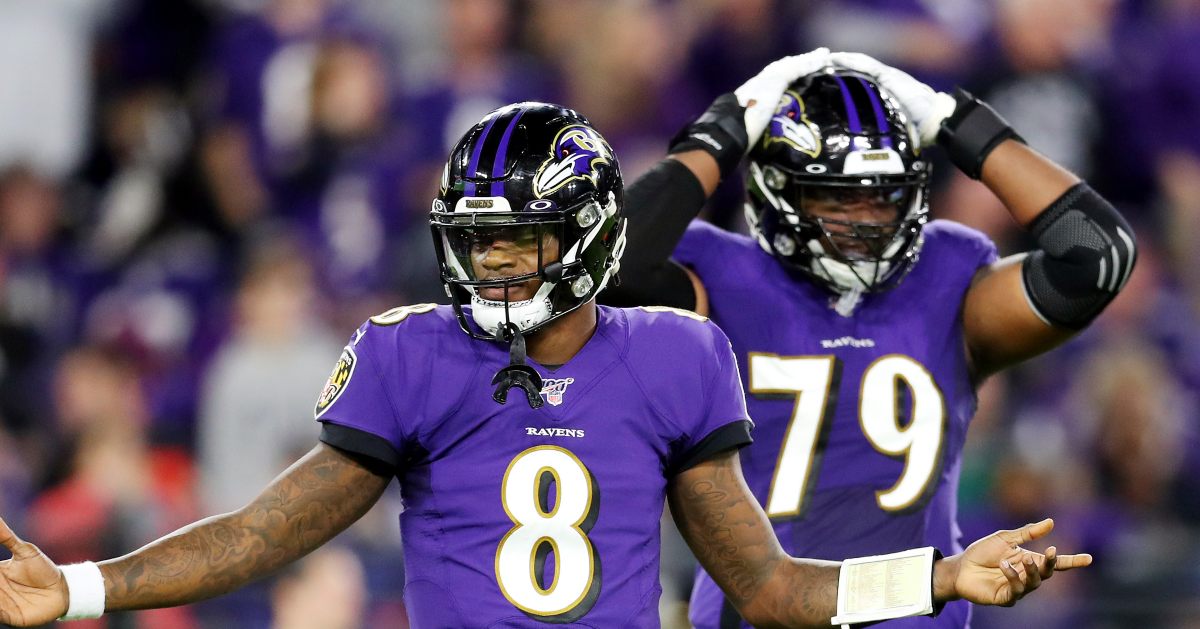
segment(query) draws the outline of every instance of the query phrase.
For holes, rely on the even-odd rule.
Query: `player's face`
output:
[[[897,230],[910,194],[905,187],[855,187],[811,186],[805,188],[801,203],[802,211],[809,216],[819,219],[829,235],[822,239],[822,244],[849,259],[863,259],[876,256],[888,246]]]
[[[517,225],[513,226],[471,230],[469,234],[469,254],[475,278],[481,280],[494,280],[508,278],[537,272],[546,265],[558,259],[558,239],[554,234],[535,225]],[[508,301],[522,301],[532,298],[543,282],[540,278],[508,286],[507,295]],[[479,294],[484,300],[503,301],[506,296],[504,287],[479,288]],[[539,267],[539,240],[541,255]]]

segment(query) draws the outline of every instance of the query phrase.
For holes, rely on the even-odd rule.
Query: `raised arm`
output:
[[[980,179],[1002,201],[1017,223],[1030,232],[1037,246],[1033,251],[1003,259],[979,273],[965,297],[963,320],[969,358],[976,374],[983,376],[1046,351],[1062,343],[1088,325],[1123,288],[1136,262],[1136,248],[1132,229],[1114,207],[1074,175],[1022,143],[1009,138],[998,145],[982,164]]]
[[[840,563],[790,557],[783,551],[766,516],[745,484],[736,451],[727,452],[678,474],[671,481],[667,490],[670,508],[681,533],[700,562],[747,621],[757,627],[828,627],[837,607]],[[1044,555],[1023,549],[1019,545],[1044,536],[1053,529],[1053,521],[1046,520],[1013,530],[1000,531],[973,543],[963,553],[934,562],[931,593],[936,604],[962,598],[978,604],[1010,606],[1057,571],[1090,565],[1090,555],[1058,555],[1052,546]]]
[[[963,318],[967,354],[975,376],[982,377],[1055,347],[1088,325],[1123,288],[1136,262],[1136,247],[1132,229],[1114,207],[1073,174],[1026,146],[1021,138],[993,109],[961,89],[954,97],[937,92],[903,72],[858,53],[834,53],[830,56],[836,65],[868,74],[895,96],[914,121],[922,146],[941,145],[961,172],[984,183],[1006,207],[1017,224],[1028,230],[1037,246],[1033,251],[1006,258],[980,271],[965,298]]]
[[[707,110],[672,139],[668,156],[627,187],[626,202],[629,225],[627,235],[629,244],[622,259],[619,284],[606,289],[603,300],[614,305],[662,305],[682,308],[708,314],[704,286],[694,274],[669,259],[691,220],[695,218],[720,181],[737,167],[743,157],[764,132],[787,86],[800,77],[818,70],[828,63],[828,49],[821,48],[808,53],[783,58],[772,63],[733,92],[718,97]]]
[[[333,447],[321,443],[273,481],[254,501],[239,510],[198,521],[122,557],[98,563],[104,586],[106,611],[142,609],[187,604],[226,593],[266,575],[316,549],[365,514],[384,491],[391,477],[373,472]],[[67,612],[68,592],[61,570],[32,544],[19,539],[0,520],[0,540],[12,553],[14,558],[0,563],[0,621],[13,626],[33,626],[51,621]]]

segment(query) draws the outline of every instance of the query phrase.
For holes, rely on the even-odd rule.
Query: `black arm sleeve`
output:
[[[701,184],[687,167],[673,159],[664,159],[626,188],[625,205],[628,220],[627,247],[622,257],[617,282],[601,293],[601,302],[614,306],[663,305],[691,310],[696,306],[696,295],[690,279],[683,268],[670,260],[670,256],[690,222],[701,210],[706,200]]]
[[[1114,207],[1083,182],[1071,188],[1033,221],[1030,230],[1039,247],[1026,258],[1022,267],[1025,291],[1036,313],[1048,323],[1075,330],[1084,328],[1107,306],[1128,281],[1136,261],[1137,253],[1132,229]]]

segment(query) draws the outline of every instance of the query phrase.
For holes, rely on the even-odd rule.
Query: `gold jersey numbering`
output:
[[[876,492],[877,505],[886,512],[906,511],[926,497],[941,467],[947,413],[943,394],[929,371],[916,360],[899,353],[879,357],[864,370],[859,393],[859,423],[864,436],[875,450],[889,457],[903,457],[905,464],[900,476],[892,487]],[[821,435],[833,417],[840,364],[835,356],[786,356],[752,352],[749,356],[749,393],[754,394],[775,394],[794,395],[796,400],[780,449],[766,504],[768,517],[799,517],[803,515],[807,496],[815,485],[816,474],[813,468]],[[907,426],[900,427],[902,386],[911,395],[911,417]]]
[[[541,445],[524,450],[511,461],[504,475],[501,487],[501,501],[505,512],[514,525],[500,540],[495,557],[495,574],[500,591],[510,603],[532,618],[549,623],[567,623],[576,621],[592,609],[600,594],[600,559],[588,536],[598,514],[598,494],[593,476],[575,454],[559,446]],[[545,563],[552,552],[555,561],[552,583],[544,583]],[[547,495],[552,489],[555,497],[552,508],[548,506]]]

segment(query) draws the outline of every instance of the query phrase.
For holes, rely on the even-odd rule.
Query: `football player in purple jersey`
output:
[[[591,627],[657,627],[659,520],[666,499],[685,537],[744,616],[764,625],[827,626],[838,609],[840,565],[786,556],[742,478],[737,451],[749,441],[750,423],[730,342],[713,323],[693,313],[661,308],[623,310],[596,306],[595,296],[615,273],[624,247],[623,188],[617,161],[607,143],[584,118],[571,110],[542,103],[520,103],[495,110],[467,133],[452,152],[431,212],[431,226],[451,307],[428,304],[395,308],[364,322],[346,345],[316,406],[322,441],[240,510],[202,520],[118,559],[59,567],[0,522],[0,540],[14,558],[0,563],[0,621],[23,626],[114,611],[178,605],[217,596],[271,572],[322,545],[368,511],[394,475],[400,481],[406,508],[400,517],[405,550],[407,610],[415,627],[531,627],[568,623]],[[929,548],[923,570],[899,583],[928,613],[935,605],[963,597],[988,604],[1012,604],[1055,571],[1090,564],[1089,556],[1030,553],[1019,545],[1048,534],[1053,524],[1048,520],[986,537],[961,554],[938,560]]]
[[[1053,348],[1089,324],[1126,284],[1137,256],[1131,228],[1112,206],[1078,178],[1031,149],[993,109],[961,90],[953,98],[863,54],[831,53],[828,64],[790,83],[768,122],[743,107],[756,88],[752,82],[719,99],[673,141],[670,156],[629,187],[630,244],[613,303],[671,305],[710,316],[731,338],[756,426],[755,443],[741,452],[742,471],[788,553],[834,560],[930,544],[949,553],[957,550],[956,495],[964,439],[976,405],[976,387],[987,375]],[[989,186],[1036,242],[1036,250],[999,260],[993,243],[978,231],[928,217],[929,148],[937,144],[963,172]],[[693,219],[722,176],[732,171],[749,152],[747,215],[751,236],[737,235]],[[696,627],[737,627],[743,624],[709,573],[700,573],[692,595],[691,615]],[[895,627],[966,627],[969,604],[954,602],[938,617],[893,620]]]

